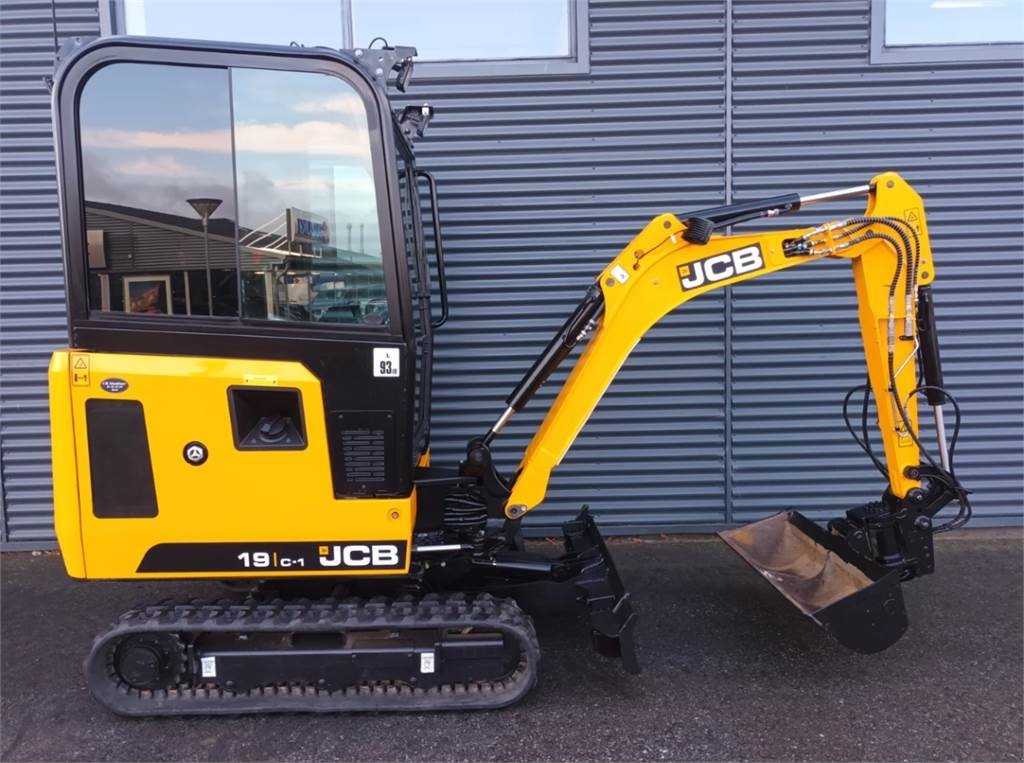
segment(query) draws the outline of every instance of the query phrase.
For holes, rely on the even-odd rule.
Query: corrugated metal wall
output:
[[[754,198],[792,189],[824,189],[862,182],[879,170],[896,170],[917,187],[926,202],[937,275],[935,289],[946,384],[963,406],[965,432],[957,450],[958,475],[974,492],[972,499],[978,520],[1021,520],[1024,464],[1022,339],[1024,286],[1022,206],[1024,202],[1024,105],[1021,63],[868,64],[870,9],[867,0],[811,0],[779,2],[733,0],[732,185],[734,198]],[[864,380],[850,268],[842,263],[820,263],[731,290],[732,452],[730,475],[734,519],[747,520],[791,503],[823,509],[813,515],[822,519],[856,498],[868,499],[878,477],[848,436],[837,413],[842,391]],[[799,219],[812,223],[845,207],[806,210]]]
[[[656,2],[591,0],[591,74],[537,79],[414,79],[413,100],[430,100],[439,112],[419,150],[421,164],[437,171],[447,238],[453,319],[438,336],[434,444],[438,462],[454,462],[465,442],[496,415],[508,390],[573,305],[582,287],[652,214],[795,191],[809,192],[865,182],[875,171],[898,170],[920,187],[928,203],[939,278],[936,288],[948,385],[960,397],[966,419],[958,462],[981,519],[1019,523],[1022,511],[1022,236],[1022,64],[870,65],[869,1],[765,2]],[[548,504],[529,519],[547,526],[563,519],[584,500],[619,530],[693,529],[754,518],[794,504],[821,519],[879,494],[879,478],[843,428],[838,408],[846,389],[863,381],[864,369],[849,265],[820,263],[697,300],[664,322],[639,346],[552,481]],[[498,457],[510,470],[558,386],[554,382],[504,434]],[[854,210],[849,206],[817,207],[800,216],[803,222]]]
[[[430,101],[439,110],[418,150],[419,163],[435,172],[440,186],[452,319],[437,335],[433,438],[435,463],[456,463],[469,438],[483,434],[504,407],[504,399],[601,269],[656,212],[717,204],[725,192],[725,19],[722,2],[594,2],[590,9],[590,74],[533,77],[413,79],[411,102]],[[546,505],[528,519],[535,525],[556,525],[588,501],[604,520],[640,528],[666,527],[684,521],[719,525],[725,518],[725,423],[724,298],[719,293],[664,321],[639,345],[552,480]],[[510,473],[568,371],[563,369],[504,431],[495,448],[499,464]]]
[[[794,190],[810,191],[857,183],[881,169],[898,169],[921,188],[928,204],[939,277],[936,287],[948,385],[959,394],[966,418],[960,458],[962,477],[974,490],[977,513],[990,523],[1021,521],[1022,427],[1022,123],[1021,64],[978,63],[870,65],[868,0],[659,2],[591,0],[589,74],[515,77],[414,78],[410,100],[433,102],[439,112],[419,150],[420,162],[439,177],[453,316],[437,337],[434,419],[434,461],[453,464],[468,438],[482,433],[502,409],[504,398],[596,273],[651,215]],[[548,503],[531,518],[535,527],[562,522],[585,500],[619,531],[709,528],[797,505],[822,517],[876,493],[878,479],[843,430],[838,408],[843,392],[863,377],[850,271],[844,263],[820,263],[696,301],[658,326],[639,346],[553,479]],[[49,2],[3,2],[3,200],[0,312],[3,328],[3,471],[9,540],[36,542],[51,537],[43,371],[49,350],[63,341],[63,310],[46,91],[39,84],[51,65],[55,35],[95,33],[95,4],[58,2],[55,22]],[[509,426],[496,448],[499,462],[511,471],[564,372]],[[840,212],[818,207],[805,221]]]
[[[70,36],[99,34],[96,2],[63,0],[0,0],[0,267],[0,456],[4,505],[3,540],[6,546],[51,544],[53,536],[46,392],[46,370],[51,350],[66,343],[66,325],[49,97],[44,78],[51,74],[58,42]]]

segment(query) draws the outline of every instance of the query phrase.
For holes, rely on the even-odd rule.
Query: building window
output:
[[[418,47],[417,62],[447,62],[554,59],[567,59],[574,55],[574,4],[566,0],[517,0],[513,2],[484,2],[477,0],[349,0],[351,11],[351,39],[355,46],[366,46],[376,36]]]
[[[307,46],[320,45],[335,48],[368,47],[378,37],[392,44],[418,47],[417,71],[428,76],[451,74],[455,76],[580,73],[589,71],[588,0],[287,0],[265,0],[243,3],[238,0],[100,0],[103,32],[178,38],[288,45],[293,42]]]
[[[871,23],[871,63],[931,62],[981,60],[1019,60],[1024,54],[1024,0],[873,0]]]
[[[236,0],[107,0],[113,9],[111,31],[116,33],[174,38],[287,45],[293,42],[308,46],[321,45],[336,48],[343,47],[342,0],[256,0],[247,3]]]

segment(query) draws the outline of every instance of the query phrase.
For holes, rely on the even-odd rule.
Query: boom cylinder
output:
[[[592,284],[587,290],[582,301],[568,318],[506,400],[507,407],[483,440],[488,444],[513,414],[521,410],[559,365],[586,336],[604,310],[604,297],[598,284]]]

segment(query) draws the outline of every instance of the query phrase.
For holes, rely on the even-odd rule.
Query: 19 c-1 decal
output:
[[[139,573],[224,572],[275,571],[279,572],[320,571],[325,573],[352,570],[404,570],[407,544],[403,541],[342,541],[253,543],[165,543],[154,546],[147,551],[137,569]]]

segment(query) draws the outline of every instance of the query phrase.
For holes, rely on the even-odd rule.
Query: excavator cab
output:
[[[520,520],[545,500],[548,481],[637,342],[665,315],[710,291],[831,257],[850,261],[867,368],[860,433],[846,425],[887,482],[881,499],[851,509],[822,528],[793,510],[721,534],[732,548],[801,611],[854,651],[874,652],[894,643],[907,627],[900,584],[933,571],[932,534],[966,523],[971,511],[944,440],[942,381],[930,288],[935,275],[921,197],[894,172],[857,186],[806,196],[795,193],[651,219],[590,283],[583,283],[581,300],[505,401],[505,409],[455,465],[432,464],[429,453],[432,339],[448,312],[436,184],[417,164],[412,150],[434,114],[428,105],[392,109],[387,88],[408,86],[415,49],[389,46],[351,51],[115,37],[88,42],[72,39],[60,52],[53,93],[69,328],[69,346],[53,353],[49,376],[56,530],[67,572],[76,579],[219,579],[244,595],[239,600],[172,603],[128,611],[95,641],[85,668],[92,693],[115,712],[131,715],[360,710],[482,709],[511,705],[535,685],[539,655],[536,633],[518,598],[527,588],[586,612],[594,648],[637,673],[633,603],[587,505],[562,528],[564,553],[553,557],[525,547]],[[508,422],[578,348],[580,353],[515,470],[502,471],[490,448]],[[732,224],[787,214],[819,201],[868,200],[865,212],[810,228],[724,234]],[[918,396],[932,405],[940,447],[933,458],[918,435]],[[884,454],[872,451],[866,412],[873,393]],[[430,209],[435,260],[428,261],[420,211]],[[931,519],[954,499],[962,506],[956,518],[936,528]]]
[[[60,161],[70,349],[54,358],[54,371],[70,381],[54,408],[55,430],[75,434],[58,443],[57,491],[69,501],[58,513],[57,528],[71,572],[80,578],[245,573],[265,560],[252,542],[267,540],[390,541],[382,574],[406,572],[414,516],[414,469],[428,457],[432,332],[445,319],[444,268],[433,179],[417,167],[411,145],[433,113],[428,105],[393,114],[386,91],[388,75],[411,68],[411,48],[352,52],[113,38],[84,44],[72,40],[62,54],[54,95]],[[420,208],[434,210],[438,285],[432,290]],[[267,567],[289,575],[313,572],[283,550]],[[374,506],[340,522],[348,500]],[[324,503],[336,503],[336,519],[324,526]],[[222,545],[197,551],[196,537]],[[84,482],[80,505],[74,475]]]

